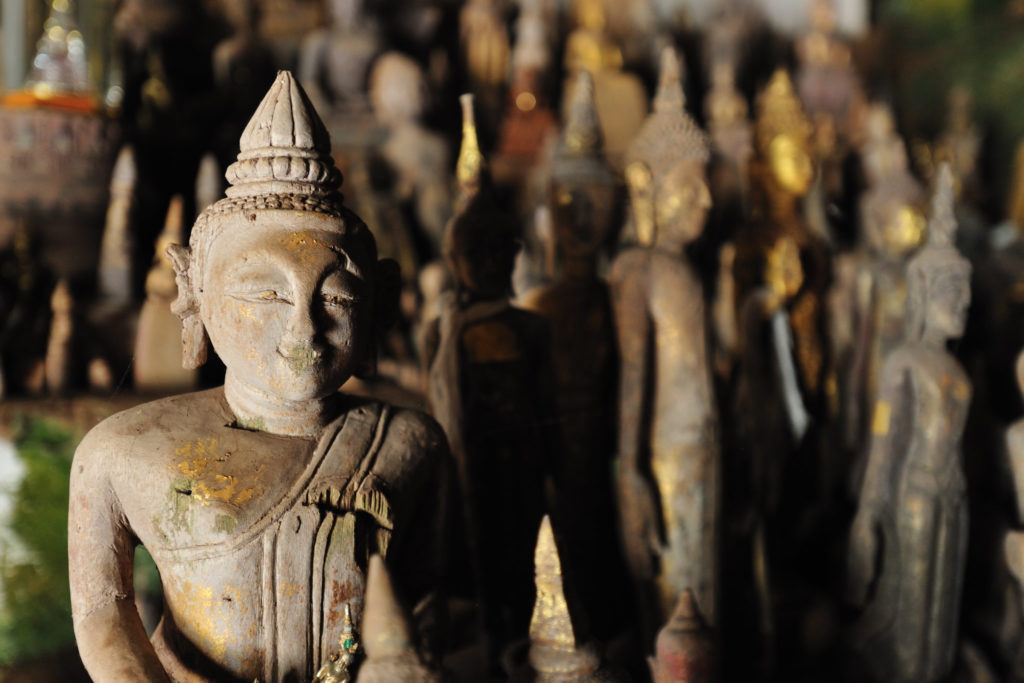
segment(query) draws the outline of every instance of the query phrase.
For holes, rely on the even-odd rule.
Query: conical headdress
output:
[[[662,51],[659,87],[653,101],[653,111],[645,120],[627,152],[626,163],[643,162],[657,178],[681,160],[686,159],[706,163],[710,157],[710,149],[707,136],[685,110],[685,99],[681,84],[679,59],[675,50],[669,46]]]
[[[589,72],[580,71],[573,78],[564,117],[562,135],[553,161],[552,176],[557,181],[590,181],[614,183],[614,177],[603,156],[602,149],[602,139],[594,97],[593,79]]]
[[[777,69],[768,83],[757,99],[756,140],[760,154],[767,156],[769,147],[776,137],[784,134],[790,136],[799,146],[809,149],[813,127],[803,110],[788,73],[785,69]]]
[[[474,98],[472,94],[464,94],[460,96],[460,101],[463,117],[461,145],[456,167],[456,178],[460,195],[457,201],[458,205],[465,205],[479,190],[482,183],[485,161],[479,146],[474,111]]]

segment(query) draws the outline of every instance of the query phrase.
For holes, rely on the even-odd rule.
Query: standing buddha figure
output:
[[[434,421],[418,412],[341,394],[337,390],[353,373],[366,371],[377,333],[397,303],[385,297],[394,270],[377,259],[374,241],[365,224],[344,205],[325,127],[291,73],[282,70],[243,133],[237,161],[229,168],[227,195],[199,215],[188,244],[169,247],[179,290],[172,309],[182,318],[183,364],[194,369],[205,361],[211,346],[226,366],[224,386],[147,403],[112,416],[88,432],[75,453],[70,485],[68,546],[72,611],[80,655],[93,681],[307,681],[333,656],[342,634],[362,617],[367,563],[374,552],[386,556],[407,600],[425,605],[427,620],[439,585],[445,523],[441,493],[447,474],[445,437]],[[133,555],[142,543],[157,565],[164,595],[163,619],[148,639],[133,600]]]
[[[971,397],[971,384],[963,368],[946,347],[948,342],[963,335],[970,298],[971,266],[955,247],[954,179],[948,165],[941,166],[925,246],[907,266],[907,322],[905,342],[886,358],[874,414],[868,463],[849,546],[850,596],[855,603],[867,605],[859,623],[857,645],[877,680],[928,682],[942,680],[950,673],[957,649],[961,593],[967,544],[967,499],[962,463],[961,440]]]
[[[446,229],[442,252],[455,285],[440,303],[441,315],[427,328],[424,345],[428,374],[428,399],[432,411],[447,434],[455,460],[466,549],[461,553],[462,564],[470,564],[480,604],[489,661],[496,662],[501,648],[527,635],[532,589],[530,551],[544,508],[544,487],[550,411],[543,405],[550,393],[549,333],[544,318],[511,305],[509,300],[514,259],[517,251],[518,226],[496,203],[478,143],[471,95],[463,95],[463,140],[456,171],[460,192],[455,215]]]
[[[721,160],[720,179],[712,186],[719,191],[712,193],[717,197],[727,197],[746,194],[747,166],[753,154],[753,130],[748,118],[748,107],[746,99],[735,87],[735,68],[733,63],[722,61],[714,63],[711,74],[711,88],[705,100],[705,114],[715,156]]]
[[[619,387],[619,458],[617,480],[623,541],[632,578],[638,590],[645,634],[650,638],[665,620],[682,589],[692,588],[702,611],[713,624],[716,615],[719,496],[719,446],[716,404],[712,390],[705,330],[704,300],[699,276],[684,254],[685,247],[701,235],[711,200],[704,171],[710,154],[706,137],[685,110],[675,51],[667,47],[662,54],[661,78],[652,113],[629,149],[627,173],[634,213],[646,220],[638,222],[640,246],[623,251],[612,264],[610,282],[621,363]]]
[[[581,71],[575,78],[562,134],[553,164],[549,200],[553,222],[557,268],[553,282],[527,292],[522,305],[546,318],[551,326],[555,386],[554,405],[557,425],[562,434],[561,449],[552,454],[559,518],[567,534],[565,551],[577,566],[591,568],[578,577],[587,612],[602,623],[594,623],[598,638],[611,635],[603,629],[622,622],[615,610],[622,605],[600,588],[620,581],[618,545],[614,536],[606,533],[615,523],[611,474],[615,435],[617,354],[610,295],[606,282],[598,276],[598,257],[607,246],[616,221],[619,200],[616,179],[603,157],[590,75]],[[591,564],[590,558],[608,558],[596,566]]]

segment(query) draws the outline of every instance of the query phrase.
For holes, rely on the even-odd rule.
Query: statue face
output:
[[[553,207],[553,220],[556,240],[559,252],[564,256],[571,258],[593,258],[606,239],[611,229],[614,218],[614,188],[595,185],[561,185],[554,188]]]
[[[895,255],[906,255],[918,247],[923,243],[927,226],[927,220],[924,215],[917,207],[905,204],[899,204],[889,208],[889,219],[884,227],[881,244],[882,249],[886,252]]]
[[[969,272],[963,269],[954,267],[936,275],[929,288],[925,322],[926,326],[941,332],[944,337],[951,339],[960,338],[964,332],[971,298]]]
[[[809,189],[814,177],[814,168],[809,154],[791,136],[783,134],[775,137],[769,145],[769,162],[774,177],[782,188],[793,195],[800,196],[804,195]]]
[[[683,244],[688,244],[697,238],[703,230],[707,214],[712,204],[703,164],[695,161],[686,161],[674,165],[659,184],[654,207],[657,239],[669,239],[674,243],[681,240]]]
[[[326,218],[310,215],[297,221],[292,213],[272,212],[259,213],[251,223],[246,215],[236,215],[226,219],[245,222],[217,238],[210,247],[203,269],[203,282],[199,297],[201,317],[214,347],[234,378],[271,395],[288,400],[306,400],[324,397],[336,391],[353,372],[372,340],[372,289],[366,275],[345,253],[345,239],[335,232],[324,230]],[[287,228],[279,225],[283,215],[291,223]]]

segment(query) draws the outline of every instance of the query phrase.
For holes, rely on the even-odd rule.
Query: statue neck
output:
[[[334,394],[322,399],[294,400],[283,399],[256,388],[238,378],[228,369],[225,377],[224,394],[228,404],[236,419],[238,425],[245,428],[285,436],[318,437],[324,429],[340,412],[340,394]]]

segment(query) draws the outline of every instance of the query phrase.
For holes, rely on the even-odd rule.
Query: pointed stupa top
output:
[[[396,597],[391,578],[383,559],[378,555],[373,555],[370,559],[366,585],[365,610],[362,620],[362,636],[364,648],[369,658],[378,658],[399,656],[413,651],[411,630],[405,614]]]
[[[535,549],[536,599],[530,626],[530,640],[554,644],[570,649],[576,647],[577,641],[564,592],[561,561],[549,517],[545,516],[542,520]]]
[[[601,154],[602,139],[594,97],[594,82],[589,72],[581,71],[574,76],[566,109],[559,152],[563,155],[582,156],[597,156]]]
[[[644,163],[655,176],[660,176],[681,160],[693,160],[705,164],[711,156],[707,136],[685,110],[685,101],[680,80],[680,63],[676,51],[669,46],[662,51],[661,73],[658,91],[654,99],[653,111],[647,117],[627,151],[627,164],[638,162]]]
[[[936,186],[932,201],[932,211],[928,228],[928,248],[948,248],[954,246],[956,232],[958,226],[954,211],[955,185],[955,179],[949,162],[943,162],[940,167],[936,182]]]
[[[331,147],[328,132],[305,92],[289,71],[279,71],[275,81],[246,127],[240,139],[240,151],[236,161],[228,168],[226,176],[231,186],[226,191],[227,197],[246,197],[264,194],[328,195],[336,192],[341,183],[341,176],[330,155]]]
[[[460,192],[459,203],[463,204],[478,192],[481,186],[485,160],[480,150],[475,120],[473,95],[468,93],[460,96],[460,103],[463,117],[461,145],[456,168],[456,178]]]

